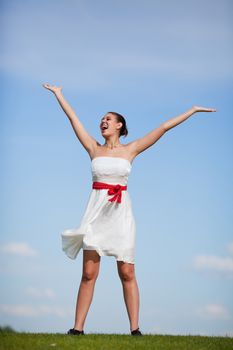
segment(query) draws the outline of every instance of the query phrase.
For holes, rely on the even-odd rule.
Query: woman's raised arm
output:
[[[197,106],[193,106],[191,109],[181,114],[176,117],[170,119],[161,124],[161,125],[143,137],[136,140],[130,143],[130,148],[132,153],[135,156],[144,151],[151,146],[156,142],[169,130],[174,127],[183,122],[195,113],[200,112],[216,112],[216,109],[210,108],[206,108]]]
[[[45,88],[53,92],[57,99],[61,107],[67,116],[70,121],[71,124],[76,135],[83,146],[87,151],[89,154],[93,153],[95,148],[98,144],[98,143],[85,129],[83,125],[78,118],[74,111],[66,100],[62,94],[61,89],[62,91],[62,87],[52,86],[48,84],[42,84]]]

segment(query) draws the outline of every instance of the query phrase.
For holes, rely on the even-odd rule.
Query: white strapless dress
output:
[[[134,264],[135,248],[135,238],[136,228],[134,216],[132,210],[131,200],[127,189],[122,191],[121,204],[116,201],[110,202],[109,199],[113,197],[108,195],[108,189],[92,189],[81,223],[78,227],[65,230],[61,233],[62,239],[62,249],[70,259],[75,259],[81,248],[85,250],[96,250],[100,256],[114,256],[116,260]],[[100,156],[95,158],[91,161],[92,177],[93,182],[101,182],[114,185],[119,184],[123,186],[127,185],[128,179],[132,165],[127,159],[119,157]]]

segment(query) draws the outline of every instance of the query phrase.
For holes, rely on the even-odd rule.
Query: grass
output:
[[[152,335],[145,335],[141,337],[133,337],[130,335],[104,334],[87,334],[83,336],[76,336],[60,334],[35,333],[23,333],[3,331],[4,332],[0,332],[0,350],[49,350],[53,349],[60,350],[129,350],[158,350],[221,350],[233,350],[233,338],[225,337],[189,336]]]

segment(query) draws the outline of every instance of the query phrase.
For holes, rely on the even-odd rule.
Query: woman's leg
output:
[[[122,283],[123,289],[124,298],[130,323],[130,331],[134,330],[138,328],[139,310],[139,292],[137,283],[135,275],[135,268],[134,264],[131,264],[120,261],[117,261],[118,273]]]
[[[85,320],[92,300],[94,291],[95,283],[98,276],[100,264],[100,257],[95,250],[83,250],[83,269],[82,276],[77,297],[76,310],[74,329],[83,330]]]

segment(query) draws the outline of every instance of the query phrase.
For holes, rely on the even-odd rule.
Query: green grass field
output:
[[[104,334],[87,334],[83,336],[75,336],[60,334],[33,333],[1,332],[0,335],[0,350],[46,350],[48,349],[65,350],[135,350],[145,349],[146,350],[155,349],[162,350],[229,350],[233,350],[233,338],[225,337],[188,336],[151,335],[145,335],[141,337],[134,337],[130,335]]]

